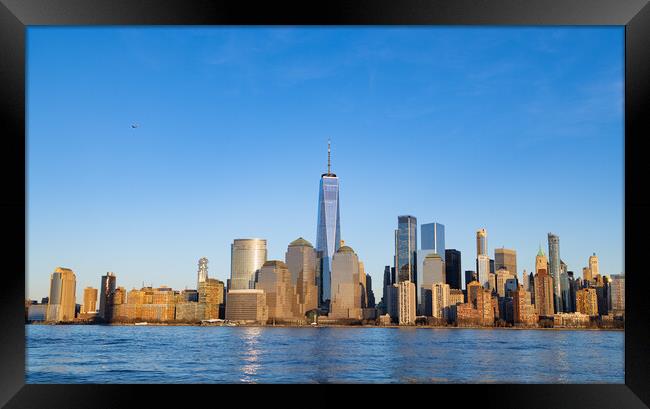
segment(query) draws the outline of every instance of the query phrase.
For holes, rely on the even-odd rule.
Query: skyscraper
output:
[[[421,250],[432,250],[440,256],[445,262],[445,228],[443,224],[435,223],[421,224]]]
[[[478,277],[475,271],[470,270],[466,270],[465,273],[465,287],[467,290],[467,286],[470,282],[474,281],[478,281]]]
[[[115,290],[116,286],[116,276],[112,272],[108,272],[107,274],[101,277],[101,286],[99,290],[99,301],[100,307],[98,317],[106,321],[110,321],[112,317],[111,315],[112,295]]]
[[[549,273],[553,280],[553,284],[554,304],[556,312],[563,312],[561,285],[560,272],[561,265],[560,264],[560,259],[559,236],[549,233],[548,234],[549,260]]]
[[[570,283],[568,275],[568,269],[567,264],[560,260],[560,283],[562,303],[563,312],[571,312],[572,308],[571,296]]]
[[[457,250],[453,249],[445,249],[445,265],[446,283],[450,285],[450,289],[462,289],[461,263],[461,252]]]
[[[409,281],[413,283],[417,283],[417,218],[408,215],[398,216],[398,228],[395,234],[395,249],[396,247],[395,268],[397,277],[396,282]]]
[[[484,254],[479,254],[477,257],[477,274],[478,280],[485,288],[489,287],[490,263],[490,259],[488,255]]]
[[[348,246],[344,246],[339,248],[332,258],[332,291],[331,306],[329,316],[333,318],[352,319],[362,319],[361,294],[360,279],[359,260],[353,249]]]
[[[494,260],[495,268],[495,272],[502,268],[502,267],[508,270],[512,274],[517,278],[517,268],[516,251],[512,249],[500,248],[495,249],[495,256]]]
[[[420,279],[416,288],[418,294],[416,294],[416,300],[418,304],[418,309],[421,314],[425,315],[425,295],[424,291],[431,291],[432,287],[435,283],[445,283],[445,264],[440,255],[432,253],[427,255],[422,264],[422,269],[420,272]]]
[[[412,282],[405,280],[395,285],[397,288],[397,299],[398,319],[399,325],[411,325],[415,324],[416,314],[416,297],[415,295],[416,291],[415,286]]]
[[[47,311],[47,321],[71,321],[75,319],[76,296],[76,277],[71,269],[59,267],[51,274],[50,289]]]
[[[98,293],[98,289],[91,287],[85,287],[83,295],[83,305],[81,311],[83,313],[92,313],[96,312],[97,301]]]
[[[198,260],[198,271],[197,288],[199,287],[200,283],[204,282],[207,280],[208,276],[208,259],[204,257]]]
[[[594,252],[593,255],[589,257],[589,268],[591,273],[591,277],[596,278],[599,274],[599,263],[598,258]]]
[[[320,292],[322,295],[321,305],[327,305],[331,299],[331,268],[332,258],[334,254],[340,248],[340,216],[339,193],[339,180],[337,176],[331,172],[331,150],[329,140],[328,143],[328,167],[327,172],[321,175],[319,190],[318,215],[316,250],[322,253],[320,279]]]
[[[611,300],[611,310],[616,314],[623,314],[625,309],[625,276],[621,274],[611,274],[611,282],[610,286],[611,292],[610,296]]]
[[[229,290],[248,289],[254,289],[255,276],[267,259],[267,248],[265,239],[251,238],[253,239],[235,239],[231,247],[231,276],[229,286]]]
[[[295,286],[301,308],[303,314],[318,307],[318,291],[316,279],[316,252],[312,245],[306,240],[300,237],[289,244],[285,257],[286,264],[291,275],[291,281],[293,286]]]
[[[370,274],[366,274],[367,296],[367,307],[370,308],[375,308],[376,304],[374,292],[372,286],[372,279]]]
[[[450,288],[448,284],[442,283],[433,283],[431,290],[431,313],[433,317],[447,320],[449,316],[450,294]]]
[[[477,230],[476,235],[477,252],[477,256],[480,255],[487,255],[487,234],[486,230],[482,228],[482,229]]]
[[[272,260],[264,263],[258,275],[258,280],[256,283],[256,289],[264,290],[268,309],[268,319],[290,320],[301,316],[299,309],[298,298],[295,291],[295,287],[291,281],[291,274],[284,261]]]

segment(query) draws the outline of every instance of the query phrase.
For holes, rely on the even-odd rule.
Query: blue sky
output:
[[[144,283],[194,289],[198,258],[209,257],[209,276],[225,280],[230,272],[230,244],[234,238],[259,237],[268,239],[269,259],[284,259],[287,243],[301,236],[315,243],[319,177],[326,169],[326,139],[332,138],[332,170],[340,176],[341,236],[355,250],[372,276],[376,300],[380,301],[383,267],[392,262],[397,215],[414,214],[420,223],[437,222],[446,225],[446,246],[462,251],[462,270],[475,269],[475,230],[487,228],[489,253],[502,246],[517,249],[519,272],[532,269],[539,244],[547,250],[546,233],[559,234],[561,257],[578,276],[593,251],[599,255],[603,274],[624,272],[624,154],[623,147],[624,33],[621,27],[474,28],[464,27],[279,28],[119,27],[92,28],[30,27],[28,31],[27,114],[27,296],[36,300],[48,294],[50,273],[59,265],[75,270],[78,298],[86,286],[99,287],[101,275],[113,270],[119,285],[131,289]]]

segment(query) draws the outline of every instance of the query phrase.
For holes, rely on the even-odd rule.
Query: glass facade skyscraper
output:
[[[445,253],[446,283],[449,284],[451,289],[462,289],[461,264],[461,252],[455,249],[445,249]]]
[[[255,288],[255,281],[256,275],[259,270],[267,260],[267,252],[266,239],[235,239],[231,247],[231,276],[229,284],[229,290],[238,290],[251,289]]]
[[[549,261],[549,273],[553,280],[553,289],[555,312],[563,312],[562,301],[561,283],[560,276],[560,270],[561,266],[559,246],[559,237],[551,233],[548,233]]]
[[[337,176],[331,172],[330,147],[328,142],[328,171],[321,176],[319,191],[317,233],[316,250],[321,252],[321,256],[320,293],[322,297],[320,305],[327,305],[329,300],[331,300],[331,261],[334,254],[340,247],[340,217],[339,194],[339,180]]]
[[[445,228],[443,224],[436,223],[421,224],[421,250],[432,250],[441,257],[443,261],[446,261],[445,248]]]
[[[417,219],[409,215],[398,216],[398,228],[395,233],[395,241],[396,255],[395,259],[396,279],[397,283],[404,281],[410,281],[416,284],[417,280]]]

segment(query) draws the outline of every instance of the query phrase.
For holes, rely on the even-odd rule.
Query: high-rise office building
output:
[[[599,274],[599,263],[598,258],[594,252],[589,258],[589,267],[592,279],[598,276]]]
[[[106,321],[110,321],[112,317],[111,313],[112,297],[116,287],[116,276],[112,272],[108,272],[107,274],[101,277],[101,286],[99,290],[99,310],[98,317]]]
[[[85,287],[83,295],[83,305],[81,311],[83,313],[95,313],[97,305],[98,291],[96,288],[90,287]]]
[[[366,278],[365,267],[362,261],[359,261],[359,278],[360,294],[360,298],[361,308],[367,308],[367,287]]]
[[[591,273],[591,269],[588,267],[583,267],[583,280],[586,282],[591,282],[593,278]]]
[[[346,319],[362,319],[361,292],[359,273],[359,259],[350,246],[344,246],[339,248],[332,258],[332,269],[331,273],[332,293],[329,316],[333,318]]]
[[[318,303],[319,297],[316,276],[316,252],[311,243],[301,237],[290,243],[285,254],[285,261],[291,276],[291,283],[295,286],[302,314],[318,308]]]
[[[398,321],[399,325],[411,325],[415,324],[416,314],[416,299],[415,292],[416,294],[415,284],[409,281],[402,281],[396,284],[397,290],[397,297]]]
[[[231,276],[229,284],[229,289],[252,289],[255,285],[255,278],[257,273],[267,259],[267,243],[265,239],[252,238],[250,239],[235,239],[231,245]]]
[[[461,252],[455,249],[445,249],[445,267],[446,283],[449,284],[451,289],[462,289],[461,263]]]
[[[599,312],[598,310],[597,293],[595,288],[584,288],[576,291],[576,311],[590,316],[597,316]]]
[[[625,276],[621,274],[612,274],[611,277],[610,291],[611,291],[610,297],[611,299],[611,310],[616,314],[620,314],[624,313],[625,307]]]
[[[199,287],[200,283],[204,282],[207,280],[208,276],[208,259],[204,257],[199,259],[198,264],[198,269],[197,288]]]
[[[467,289],[468,284],[473,281],[478,281],[478,277],[475,271],[470,270],[466,270],[465,273],[465,289]]]
[[[372,278],[370,274],[366,274],[367,296],[367,307],[370,308],[375,308],[376,306],[376,302],[374,292],[372,286]]]
[[[523,285],[518,285],[516,290],[512,293],[513,303],[513,320],[515,324],[533,325],[537,321],[537,316],[534,305],[532,305],[531,293],[525,290]]]
[[[445,283],[445,263],[441,257],[441,256],[436,253],[430,253],[424,258],[419,276],[420,279],[417,284],[416,302],[418,303],[418,309],[422,315],[426,315],[425,310],[429,310],[425,307],[426,301],[425,290],[430,291],[434,283]]]
[[[438,282],[433,284],[431,288],[431,304],[432,306],[431,311],[432,317],[447,320],[449,317],[450,295],[450,286],[447,284]]]
[[[541,317],[550,317],[554,315],[553,292],[553,281],[546,269],[539,268],[534,277],[535,305],[537,315]]]
[[[495,272],[502,268],[504,268],[510,272],[513,276],[517,277],[517,260],[516,251],[512,249],[500,248],[495,249],[495,259],[494,257]]]
[[[71,321],[75,319],[76,297],[76,277],[71,269],[59,267],[51,274],[49,298],[47,310],[47,321]]]
[[[552,233],[548,233],[549,261],[549,274],[553,280],[553,287],[555,311],[559,313],[563,311],[562,299],[560,271],[561,266],[560,261],[560,257],[559,236]]]
[[[444,262],[446,261],[445,244],[445,228],[443,224],[433,222],[435,223],[421,224],[421,250],[431,250],[440,255]]]
[[[560,286],[563,312],[571,312],[573,307],[571,300],[571,295],[570,284],[568,274],[568,268],[566,264],[560,259]]]
[[[490,259],[488,255],[484,254],[479,254],[477,257],[477,274],[478,280],[485,288],[489,288],[490,263]]]
[[[331,284],[331,269],[332,257],[339,248],[341,235],[340,228],[339,180],[337,176],[331,172],[331,151],[329,141],[328,144],[328,172],[321,175],[319,191],[317,235],[316,250],[321,252],[320,265],[320,291],[322,298],[319,303],[323,306],[327,306],[331,298],[332,285]]]
[[[496,271],[495,277],[496,291],[499,297],[506,297],[506,282],[509,280],[513,280],[515,277],[506,267],[502,266]]]
[[[292,284],[291,275],[287,266],[284,262],[277,260],[265,261],[258,274],[258,279],[256,283],[256,289],[264,290],[268,309],[268,319],[289,320],[300,317],[300,313],[298,297]]]
[[[417,220],[414,216],[405,215],[403,216],[398,216],[398,228],[395,232],[395,245],[396,251],[395,258],[396,282],[409,281],[413,283],[417,283]]]
[[[206,280],[200,283],[197,290],[198,296],[198,301],[202,306],[202,310],[204,313],[202,319],[213,319],[222,318],[220,312],[221,308],[224,303],[224,297],[225,287],[223,282],[219,280],[210,278],[206,278]]]
[[[477,252],[477,256],[480,255],[487,255],[487,232],[484,228],[477,230],[476,235]]]
[[[225,316],[227,320],[249,322],[254,322],[266,324],[268,319],[268,308],[266,302],[266,296],[264,290],[254,289],[247,289],[243,290],[229,290],[227,296],[227,301],[225,309]]]

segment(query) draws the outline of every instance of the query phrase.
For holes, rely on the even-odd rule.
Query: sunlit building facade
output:
[[[362,314],[361,295],[359,259],[350,246],[342,246],[334,255],[332,261],[332,273],[331,277],[332,287],[332,296],[329,317],[337,319],[362,319]]]
[[[225,313],[226,320],[233,321],[250,322],[266,324],[268,320],[268,309],[264,290],[256,289],[245,289],[243,290],[232,290],[228,291]]]
[[[231,275],[229,285],[229,289],[250,289],[254,288],[255,282],[255,276],[267,259],[267,243],[265,239],[252,238],[250,239],[235,239],[231,247]]]
[[[482,228],[482,229],[477,230],[476,234],[477,256],[480,255],[486,255],[487,257],[487,233],[486,229]]]
[[[307,312],[318,308],[318,290],[316,278],[316,262],[317,264],[316,252],[311,243],[301,237],[290,243],[285,254],[285,261],[291,275],[291,280],[296,289],[301,312],[303,315]]]
[[[610,289],[611,293],[611,310],[616,314],[623,314],[625,310],[625,276],[621,274],[612,274],[611,277]]]
[[[256,289],[264,290],[266,297],[266,302],[268,309],[268,318],[275,320],[292,320],[299,317],[298,297],[296,293],[295,288],[292,284],[291,275],[287,266],[283,261],[275,260],[271,260],[264,263],[258,274],[258,280],[256,283]]]
[[[495,264],[495,272],[502,268],[504,268],[509,271],[512,275],[516,277],[517,273],[517,254],[515,250],[511,249],[501,248],[497,248],[495,251],[494,266]]]
[[[96,312],[97,304],[98,293],[98,289],[91,287],[85,287],[83,295],[83,303],[82,307],[81,312],[87,314]]]
[[[76,277],[73,271],[67,268],[59,267],[51,274],[50,281],[50,290],[49,294],[46,320],[55,322],[64,321],[73,321],[75,318],[76,296]]]
[[[416,294],[415,284],[409,281],[402,281],[396,284],[397,290],[397,299],[398,319],[399,325],[414,325],[417,314],[416,313]]]

